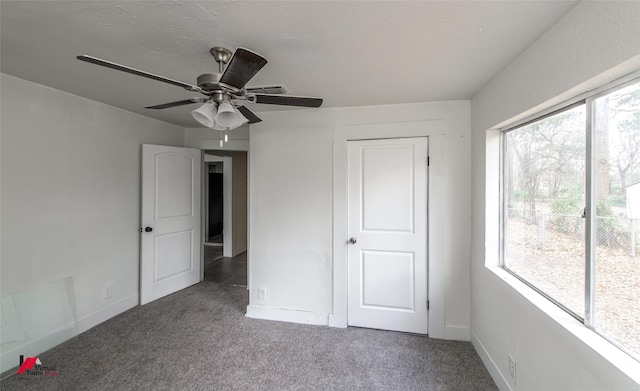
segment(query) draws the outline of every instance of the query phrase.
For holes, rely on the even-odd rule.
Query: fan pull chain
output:
[[[220,147],[223,147],[224,145],[224,143],[228,142],[228,129],[224,131],[224,137],[220,139],[220,144],[219,142]]]

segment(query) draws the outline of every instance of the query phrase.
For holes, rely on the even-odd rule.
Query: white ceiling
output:
[[[208,52],[212,46],[245,47],[266,57],[270,62],[249,82],[250,86],[284,83],[294,95],[324,97],[323,107],[340,107],[459,99],[468,99],[576,5],[577,1],[297,1],[74,1],[2,1],[0,5],[0,68],[2,72],[185,127],[198,126],[189,113],[196,105],[162,110],[149,110],[142,107],[198,96],[177,87],[75,60],[76,54],[87,54],[192,84],[198,74],[215,72],[218,66]],[[248,105],[255,112],[282,108],[278,106]]]

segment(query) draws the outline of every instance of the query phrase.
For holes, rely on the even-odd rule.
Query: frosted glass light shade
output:
[[[215,106],[212,101],[211,103],[205,103],[197,109],[196,109],[191,112],[194,119],[204,126],[210,128],[214,128],[214,120],[216,117],[216,113],[217,111]]]
[[[232,129],[242,125],[244,117],[240,115],[234,107],[230,103],[226,102],[222,102],[219,106],[217,114],[215,117],[215,121],[218,125]]]

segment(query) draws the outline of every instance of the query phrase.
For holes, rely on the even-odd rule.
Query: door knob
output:
[[[355,237],[351,237],[349,240],[350,245],[351,244],[355,244],[357,241]]]
[[[150,227],[146,227],[145,230],[145,232],[151,232],[154,230]]]

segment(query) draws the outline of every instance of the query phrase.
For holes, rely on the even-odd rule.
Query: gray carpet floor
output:
[[[240,287],[204,281],[192,287],[146,305],[137,307],[107,321],[55,348],[38,356],[44,365],[54,366],[58,373],[56,377],[13,375],[0,382],[0,389],[7,390],[493,390],[497,389],[470,343],[429,339],[423,336],[359,328],[342,329],[277,322],[246,318],[247,290]]]

